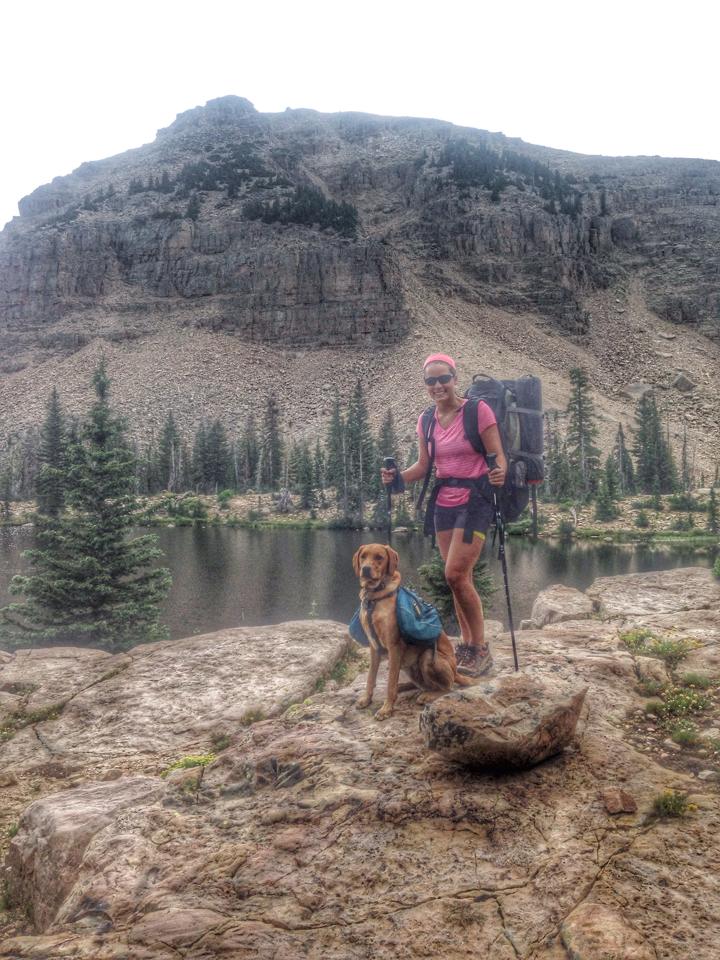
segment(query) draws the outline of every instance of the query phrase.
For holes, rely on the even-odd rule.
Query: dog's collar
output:
[[[388,588],[388,581],[385,577],[380,581],[376,587],[363,587],[360,595],[362,603],[367,607],[374,604],[378,601],[393,595],[398,591],[400,584],[400,576],[396,573],[391,577],[392,585]]]

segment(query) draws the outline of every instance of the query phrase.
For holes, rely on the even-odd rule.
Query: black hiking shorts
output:
[[[474,537],[485,539],[488,530],[494,519],[494,507],[483,497],[483,496],[472,498],[469,503],[453,507],[435,505],[434,524],[436,533],[457,528],[462,529],[471,528]]]

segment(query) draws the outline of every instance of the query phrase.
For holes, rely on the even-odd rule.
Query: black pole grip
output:
[[[383,465],[384,469],[389,470],[394,469],[396,472],[394,477],[391,483],[387,485],[393,493],[403,493],[405,490],[405,484],[399,472],[395,458],[391,457],[383,457]]]

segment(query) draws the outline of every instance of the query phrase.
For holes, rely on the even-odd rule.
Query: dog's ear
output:
[[[388,560],[387,571],[388,575],[393,575],[397,570],[399,563],[399,555],[395,550],[388,546],[385,547],[387,555],[387,562]]]
[[[363,548],[364,547],[360,547],[353,556],[352,563],[354,571],[357,577],[361,576],[360,575],[360,555]]]

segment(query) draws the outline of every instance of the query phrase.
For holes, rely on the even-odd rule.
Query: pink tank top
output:
[[[436,477],[478,478],[489,472],[485,458],[476,452],[466,437],[463,426],[463,412],[461,407],[447,427],[443,428],[437,419],[436,412],[433,439],[435,450]],[[463,505],[470,499],[470,489],[462,488],[442,487],[437,497],[437,505],[451,507]],[[496,419],[490,407],[483,401],[478,402],[478,427],[481,435],[489,427],[496,424]],[[423,439],[422,413],[418,419],[417,434]]]

